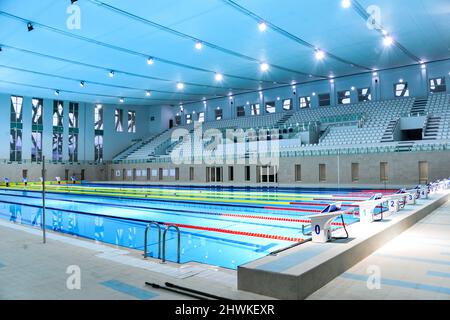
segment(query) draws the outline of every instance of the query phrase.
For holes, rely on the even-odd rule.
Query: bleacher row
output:
[[[210,129],[247,129],[278,128],[282,130],[287,128],[319,123],[325,119],[330,121],[342,119],[350,122],[358,120],[358,124],[352,123],[346,126],[330,124],[329,128],[321,139],[319,144],[302,145],[297,135],[292,135],[287,139],[283,136],[283,141],[279,144],[280,150],[293,151],[305,148],[358,145],[365,146],[379,144],[390,122],[410,112],[415,100],[413,97],[382,101],[371,101],[348,105],[302,109],[296,112],[277,113],[257,116],[250,116],[206,122],[202,124],[203,131]],[[157,135],[149,137],[135,148],[128,148],[130,152],[125,152],[113,160],[127,160],[148,159],[159,155],[163,156],[174,151],[179,152],[183,142],[178,143],[171,141],[174,130],[182,128],[191,133],[194,129],[194,124],[176,126]],[[438,139],[450,139],[450,94],[434,94],[429,97],[426,112],[430,115],[438,115],[442,118],[439,129]],[[194,155],[200,156],[205,146],[192,143],[192,135],[187,135],[183,140],[191,139],[191,150]],[[272,139],[277,139],[273,135]]]

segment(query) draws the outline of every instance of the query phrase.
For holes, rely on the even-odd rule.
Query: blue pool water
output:
[[[332,201],[302,201],[302,205],[289,206],[285,204],[270,204],[271,209],[267,209],[263,199],[260,204],[236,203],[222,203],[218,201],[204,202],[152,199],[137,199],[90,195],[48,193],[46,197],[46,228],[51,230],[111,244],[143,251],[144,247],[144,230],[149,221],[185,225],[190,227],[181,227],[181,263],[192,261],[234,269],[240,265],[262,257],[274,251],[291,246],[296,242],[277,239],[281,237],[287,237],[309,239],[301,233],[302,223],[273,219],[301,219],[313,214],[309,210],[319,210]],[[40,192],[16,191],[1,189],[0,194],[0,217],[15,223],[41,227],[42,203]],[[167,260],[176,262],[176,232],[169,230],[167,240]],[[151,228],[148,238],[149,242],[148,249],[150,256],[156,257],[158,252],[158,238],[156,228]],[[274,235],[276,239],[249,236],[248,233]],[[345,216],[345,222],[349,224],[358,220],[353,216]],[[290,207],[295,207],[296,211],[285,211]],[[232,233],[217,231],[217,229],[231,231]],[[251,196],[253,191],[245,191]],[[339,194],[345,197],[346,191]]]

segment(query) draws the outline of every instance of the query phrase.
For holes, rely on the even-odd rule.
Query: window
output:
[[[267,102],[265,107],[266,113],[275,113],[276,111],[276,107],[275,102]]]
[[[69,105],[69,130],[68,147],[69,161],[78,161],[78,135],[79,131],[78,126],[78,119],[79,107],[78,103],[74,103],[70,102]]]
[[[326,182],[326,165],[324,164],[319,164],[319,182]]]
[[[42,144],[43,124],[43,120],[42,116],[43,112],[43,99],[33,98],[32,101],[32,132],[31,141],[32,139],[31,160],[34,161],[42,161]]]
[[[300,182],[302,181],[301,170],[301,165],[295,165],[295,180],[296,182]]]
[[[94,140],[94,160],[97,162],[102,162],[103,160],[103,109],[102,105],[98,104],[95,106],[94,123],[94,129],[95,133]]]
[[[22,118],[23,108],[23,97],[15,96],[11,96],[10,131],[10,161],[22,161],[22,134],[23,122]]]
[[[394,84],[394,87],[395,97],[409,97],[409,93],[408,84],[407,82],[402,82]]]
[[[446,92],[446,87],[445,78],[443,77],[438,78],[430,79],[430,91],[431,93]]]
[[[189,180],[192,181],[194,180],[194,167],[190,167],[189,170]]]
[[[309,108],[311,104],[311,97],[309,96],[302,96],[304,97],[300,97],[300,108]]]
[[[429,176],[428,172],[429,172],[428,162],[426,161],[420,161],[419,164],[419,183],[422,184],[427,184],[429,180]]]
[[[352,182],[358,182],[359,180],[359,163],[352,163],[351,166],[351,174]]]
[[[245,181],[250,181],[251,179],[250,170],[250,166],[245,166]]]
[[[175,168],[174,172],[175,180],[178,181],[179,181],[179,168]]]
[[[123,132],[123,110],[121,109],[115,109],[115,128],[116,132]]]
[[[387,182],[388,180],[388,163],[386,162],[381,162],[380,165],[380,181],[383,182]]]
[[[283,101],[283,110],[292,110],[292,99],[286,99],[284,100]]]
[[[94,126],[94,130],[103,130],[103,109],[102,105],[97,104],[95,107],[94,122],[95,120]]]
[[[219,108],[215,110],[215,119],[218,120],[222,120],[222,109]]]
[[[329,106],[331,105],[330,94],[328,93],[324,93],[326,94],[320,94],[318,95],[319,101],[319,106]]]
[[[177,114],[175,118],[175,123],[177,126],[181,125],[181,116]]]
[[[136,131],[136,112],[134,111],[128,111],[128,132],[131,133],[135,133]]]
[[[199,112],[198,115],[198,122],[203,123],[205,119],[204,119],[205,117],[205,113],[203,112]]]
[[[234,168],[233,166],[229,166],[228,169],[228,180],[230,181],[234,181]]]
[[[63,118],[64,110],[63,101],[54,100],[53,105],[53,125],[52,148],[52,161],[62,161],[63,139],[63,130],[64,132],[63,123]]]
[[[251,107],[251,115],[260,115],[260,104],[252,104]]]
[[[237,112],[237,117],[241,117],[245,116],[245,107],[243,106],[238,106],[236,110]]]
[[[370,88],[362,88],[358,89],[358,101],[360,102],[371,101],[372,99],[371,91]]]
[[[190,114],[186,114],[185,118],[186,116],[186,124],[191,124],[192,122],[192,115]]]
[[[94,141],[95,155],[95,161],[98,162],[102,162],[103,160],[103,134],[97,134],[99,135],[95,135]]]
[[[351,94],[350,90],[345,90],[347,91],[342,91],[338,92],[338,104],[350,104],[351,102]]]

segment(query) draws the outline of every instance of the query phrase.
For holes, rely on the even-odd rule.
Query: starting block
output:
[[[345,212],[339,211],[340,212],[322,213],[320,215],[310,216],[311,221],[312,235],[312,241],[318,243],[324,243],[328,242],[332,239],[331,230],[331,224],[334,220],[336,218]]]

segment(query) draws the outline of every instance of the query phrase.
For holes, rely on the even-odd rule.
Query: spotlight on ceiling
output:
[[[383,39],[383,43],[386,47],[391,46],[394,42],[394,38],[393,40],[392,36],[386,35]]]
[[[0,47],[0,53],[2,51],[2,47]]]
[[[109,77],[112,78],[113,78],[115,74],[114,71],[111,70],[109,73]]]
[[[184,84],[182,82],[178,82],[176,86],[178,90],[180,90],[184,89]]]
[[[57,97],[60,93],[60,91],[59,90],[55,90],[54,93]]]
[[[195,47],[197,50],[201,50],[203,47],[203,46],[202,42],[198,41],[195,43]]]
[[[341,2],[341,6],[344,8],[349,8],[351,5],[351,1],[349,0],[342,0]]]
[[[71,4],[73,4],[78,1],[76,0],[71,0]]]
[[[31,22],[28,22],[27,24],[27,28],[30,33],[34,28]]]
[[[266,31],[267,29],[267,24],[264,22],[260,22],[258,26],[259,30],[262,32]]]
[[[121,103],[125,102],[124,101],[124,98],[120,98],[119,101]]]
[[[85,86],[85,82],[84,81],[80,81],[80,87],[84,87]]]
[[[322,50],[318,49],[316,49],[315,54],[315,58],[318,60],[323,60],[325,58],[325,54]]]
[[[151,96],[151,91],[147,90],[145,94],[147,97]]]
[[[220,82],[221,81],[223,80],[223,75],[220,73],[216,73],[215,76],[215,80]]]
[[[153,65],[154,63],[154,58],[153,57],[149,57],[147,60],[147,64],[149,65]]]
[[[268,71],[269,67],[269,66],[268,64],[264,62],[265,63],[261,63],[260,66],[260,70],[264,72]]]

